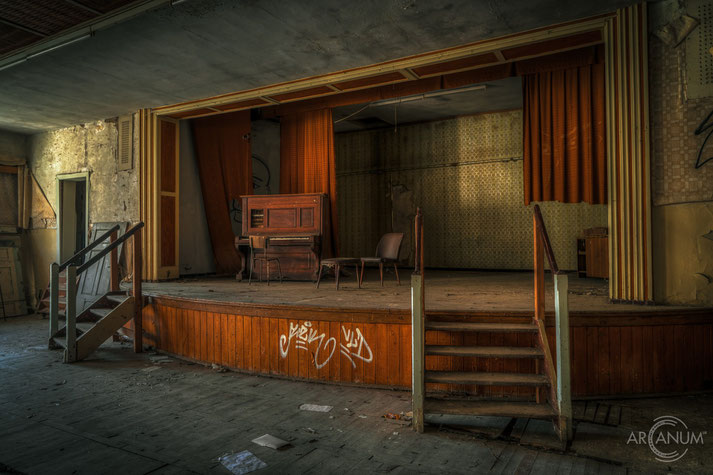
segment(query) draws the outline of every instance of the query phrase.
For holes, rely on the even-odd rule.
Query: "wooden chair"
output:
[[[375,257],[362,257],[361,262],[360,285],[363,280],[365,264],[379,264],[381,286],[383,287],[383,276],[384,264],[393,264],[398,284],[400,285],[400,280],[398,272],[397,265],[404,233],[387,233],[382,236],[377,246],[376,250]]]
[[[262,281],[262,268],[265,264],[267,268],[267,283],[269,286],[270,280],[270,262],[275,261],[277,264],[280,282],[282,282],[282,276],[279,258],[267,255],[267,250],[268,244],[265,236],[249,236],[250,249],[251,255],[251,263],[249,277],[249,286],[251,282],[252,275],[256,262],[260,262],[261,264],[258,275],[259,277],[259,281]],[[260,254],[256,254],[255,250],[263,252]]]

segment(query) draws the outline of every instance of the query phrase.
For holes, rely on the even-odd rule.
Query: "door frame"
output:
[[[57,262],[62,263],[61,255],[63,240],[63,201],[63,182],[68,181],[85,181],[85,236],[89,237],[89,214],[90,192],[90,171],[83,172],[60,174],[56,175],[56,188],[57,218]]]

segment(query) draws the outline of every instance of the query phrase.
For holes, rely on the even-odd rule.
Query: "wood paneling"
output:
[[[326,86],[320,86],[296,91],[273,95],[269,98],[276,101],[281,102],[300,99],[327,94],[331,94],[335,92],[334,90]]]
[[[495,53],[490,52],[487,53],[439,63],[413,68],[414,73],[422,77],[427,76],[468,69],[477,67],[492,63],[498,63],[498,58]]]
[[[406,80],[407,78],[403,76],[400,72],[397,71],[388,73],[364,78],[333,83],[333,85],[342,91],[374,86],[394,82]]]
[[[411,329],[408,319],[393,318],[392,312],[361,309],[320,312],[303,306],[303,312],[258,308],[251,313],[246,305],[225,306],[200,310],[166,298],[153,300],[144,310],[144,336],[146,343],[166,352],[206,363],[213,363],[244,371],[302,379],[406,388],[411,385]],[[619,325],[605,326],[596,318],[591,326],[580,325],[571,327],[572,393],[576,397],[677,392],[713,389],[713,317],[709,309],[705,319],[701,316],[687,318],[685,309],[668,324],[641,324],[646,317],[632,318],[633,325],[626,325],[627,317],[619,314]],[[426,370],[507,371],[529,373],[534,371],[533,361],[436,356],[426,356]],[[428,331],[425,344],[451,344],[532,346],[534,335],[466,334]],[[473,387],[467,389],[469,393],[481,396],[533,398],[533,388]],[[552,354],[555,358],[555,327],[548,326],[547,335]],[[428,390],[455,391],[450,385],[428,384]],[[502,316],[501,321],[523,318]],[[495,314],[483,319],[498,321]]]
[[[560,50],[568,49],[572,49],[584,46],[603,42],[602,34],[600,30],[585,32],[565,37],[562,37],[502,50],[503,57],[507,60],[511,60],[540,55]]]
[[[161,266],[175,266],[176,246],[175,234],[173,231],[176,227],[175,217],[176,219],[176,198],[173,196],[161,196],[161,247]]]
[[[177,124],[173,122],[161,120],[160,140],[161,154],[160,158],[161,178],[161,191],[168,192],[176,192],[176,172],[177,166],[176,159],[177,149],[176,151],[177,128]]]

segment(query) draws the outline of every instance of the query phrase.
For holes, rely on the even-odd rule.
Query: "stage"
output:
[[[401,268],[401,285],[397,285],[393,272],[385,272],[384,287],[380,286],[377,269],[368,269],[361,290],[357,285],[353,269],[347,269],[351,275],[341,277],[339,291],[335,289],[334,279],[330,276],[323,279],[318,290],[313,282],[299,281],[271,281],[269,286],[264,282],[239,282],[231,278],[185,278],[174,281],[144,284],[143,291],[146,296],[169,297],[202,301],[228,303],[352,309],[410,310],[410,269]],[[533,313],[533,272],[504,272],[427,270],[426,306],[428,310],[445,311]],[[646,313],[688,309],[688,307],[662,306],[647,306],[609,303],[607,280],[579,278],[572,272],[569,282],[570,313],[591,313]],[[545,278],[548,306],[554,299],[552,280],[549,275]]]
[[[374,270],[365,277],[362,290],[358,288],[354,274],[342,277],[339,290],[335,290],[333,278],[324,279],[318,290],[312,282],[239,282],[231,278],[186,278],[169,282],[143,283],[148,302],[143,311],[144,343],[160,351],[205,364],[215,364],[241,371],[295,379],[407,389],[411,384],[410,269],[402,269],[400,287],[392,274],[386,274],[383,289]],[[668,393],[713,389],[713,308],[609,304],[606,280],[581,279],[570,273],[569,305],[573,396],[578,397]],[[426,311],[428,320],[522,323],[530,322],[533,315],[533,276],[531,272],[482,272],[426,270]],[[426,369],[449,370],[532,372],[531,361],[453,356],[428,356]],[[426,344],[486,346],[533,346],[532,335],[474,333],[466,335],[441,331],[427,331]],[[534,394],[530,388],[472,387],[467,390],[468,395],[529,399]],[[554,329],[552,278],[547,274],[547,333],[553,355]],[[456,386],[428,384],[431,391],[454,391]]]

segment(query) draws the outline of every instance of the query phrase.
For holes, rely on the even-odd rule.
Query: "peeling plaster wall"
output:
[[[653,234],[655,279],[654,284],[655,296],[668,303],[675,304],[690,304],[713,305],[713,244],[713,240],[702,236],[713,230],[713,203],[700,203],[655,207],[653,216],[655,229]]]
[[[90,175],[89,182],[89,222],[139,221],[138,157],[136,140],[134,140],[133,167],[126,171],[118,171],[117,151],[118,145],[118,134],[115,119],[109,119],[38,134],[31,136],[29,142],[29,164],[38,182],[54,209],[57,209],[56,182],[57,175],[89,171]],[[137,117],[134,115],[134,138],[137,131]]]
[[[653,214],[652,218],[654,299],[658,303],[698,305],[713,305],[713,262],[713,241],[701,236],[713,230],[713,161],[698,169],[693,168],[697,154],[704,141],[706,134],[695,136],[694,131],[698,125],[713,109],[713,97],[691,100],[686,98],[686,57],[684,43],[676,48],[666,45],[658,38],[651,34],[649,44],[650,106],[652,161],[652,186]],[[651,8],[650,32],[668,21],[657,8]],[[704,153],[705,157],[713,155],[713,141],[709,140]]]
[[[57,210],[56,176],[63,174],[89,171],[89,223],[109,221],[124,221],[137,222],[139,218],[138,147],[138,116],[134,114],[133,167],[126,171],[119,171],[117,158],[118,138],[116,119],[109,119],[42,133],[30,136],[27,141],[27,159],[33,174],[53,209]],[[44,289],[48,285],[48,267],[56,257],[56,227],[45,229],[33,229],[26,231],[32,255],[36,289]]]

